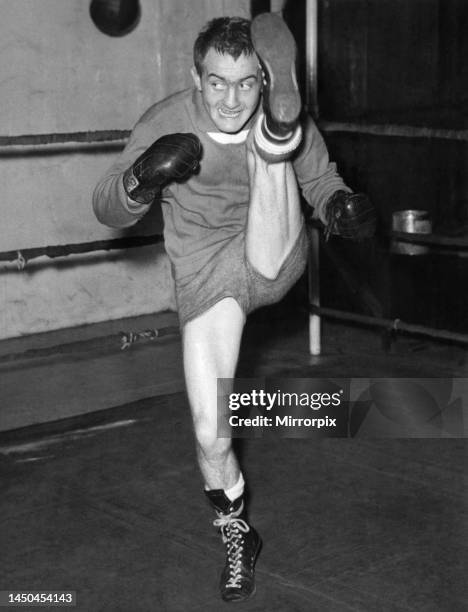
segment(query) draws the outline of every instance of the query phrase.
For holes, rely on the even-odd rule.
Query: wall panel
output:
[[[245,0],[141,0],[141,20],[134,32],[122,37],[109,37],[98,30],[89,17],[89,0],[0,0],[0,109],[0,135],[14,135],[130,128],[150,104],[190,84],[189,72],[194,37],[208,19],[225,14],[249,15],[249,2]],[[9,337],[173,308],[173,284],[167,259],[160,247],[122,253],[77,257],[69,264],[42,259],[19,274],[8,264],[0,264],[0,338]],[[91,193],[97,179],[112,162],[115,152],[90,152],[86,153],[0,157],[0,180],[2,185],[0,251],[58,244],[65,244],[119,237],[127,233],[100,226],[91,211]],[[161,230],[160,217],[152,214],[129,232],[148,234]]]

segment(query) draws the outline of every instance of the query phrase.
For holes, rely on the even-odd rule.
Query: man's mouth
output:
[[[219,108],[218,111],[221,116],[232,119],[236,118],[240,115],[242,111],[240,110],[233,111],[225,108]]]

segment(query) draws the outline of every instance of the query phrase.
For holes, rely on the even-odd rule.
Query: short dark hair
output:
[[[236,61],[241,54],[251,55],[255,52],[251,41],[250,28],[250,21],[241,17],[219,17],[208,22],[198,35],[194,45],[193,54],[194,64],[199,75],[201,75],[203,61],[210,48],[214,48],[218,53],[231,55]]]

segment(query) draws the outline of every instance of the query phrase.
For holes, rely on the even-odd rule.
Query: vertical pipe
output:
[[[309,305],[320,307],[320,294],[319,243],[320,237],[318,228],[311,228],[310,245],[308,263],[308,283]],[[309,316],[309,350],[311,355],[320,355],[321,351],[321,318],[319,314],[311,313]]]
[[[319,113],[317,93],[318,59],[318,0],[306,0],[306,101],[308,112],[316,119]],[[320,306],[320,279],[319,256],[319,230],[312,227],[308,267],[309,295],[309,303],[315,306]],[[319,355],[321,351],[321,317],[316,314],[309,314],[309,350],[311,355]]]
[[[318,0],[307,0],[306,3],[306,102],[309,113],[315,118],[318,118],[319,114],[317,91],[318,69]]]

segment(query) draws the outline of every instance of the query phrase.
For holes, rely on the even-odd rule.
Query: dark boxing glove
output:
[[[375,235],[377,218],[376,211],[374,206],[366,194],[358,193],[349,193],[341,190],[335,192],[327,202],[325,213],[327,223],[325,231],[325,237],[328,241],[330,234],[335,234],[347,239],[358,241]]]
[[[123,183],[126,193],[132,200],[142,203],[149,203],[161,193],[163,187],[173,181],[184,181],[197,170],[202,152],[202,146],[197,136],[189,133],[177,133],[164,136],[154,142],[134,163],[124,174]]]

